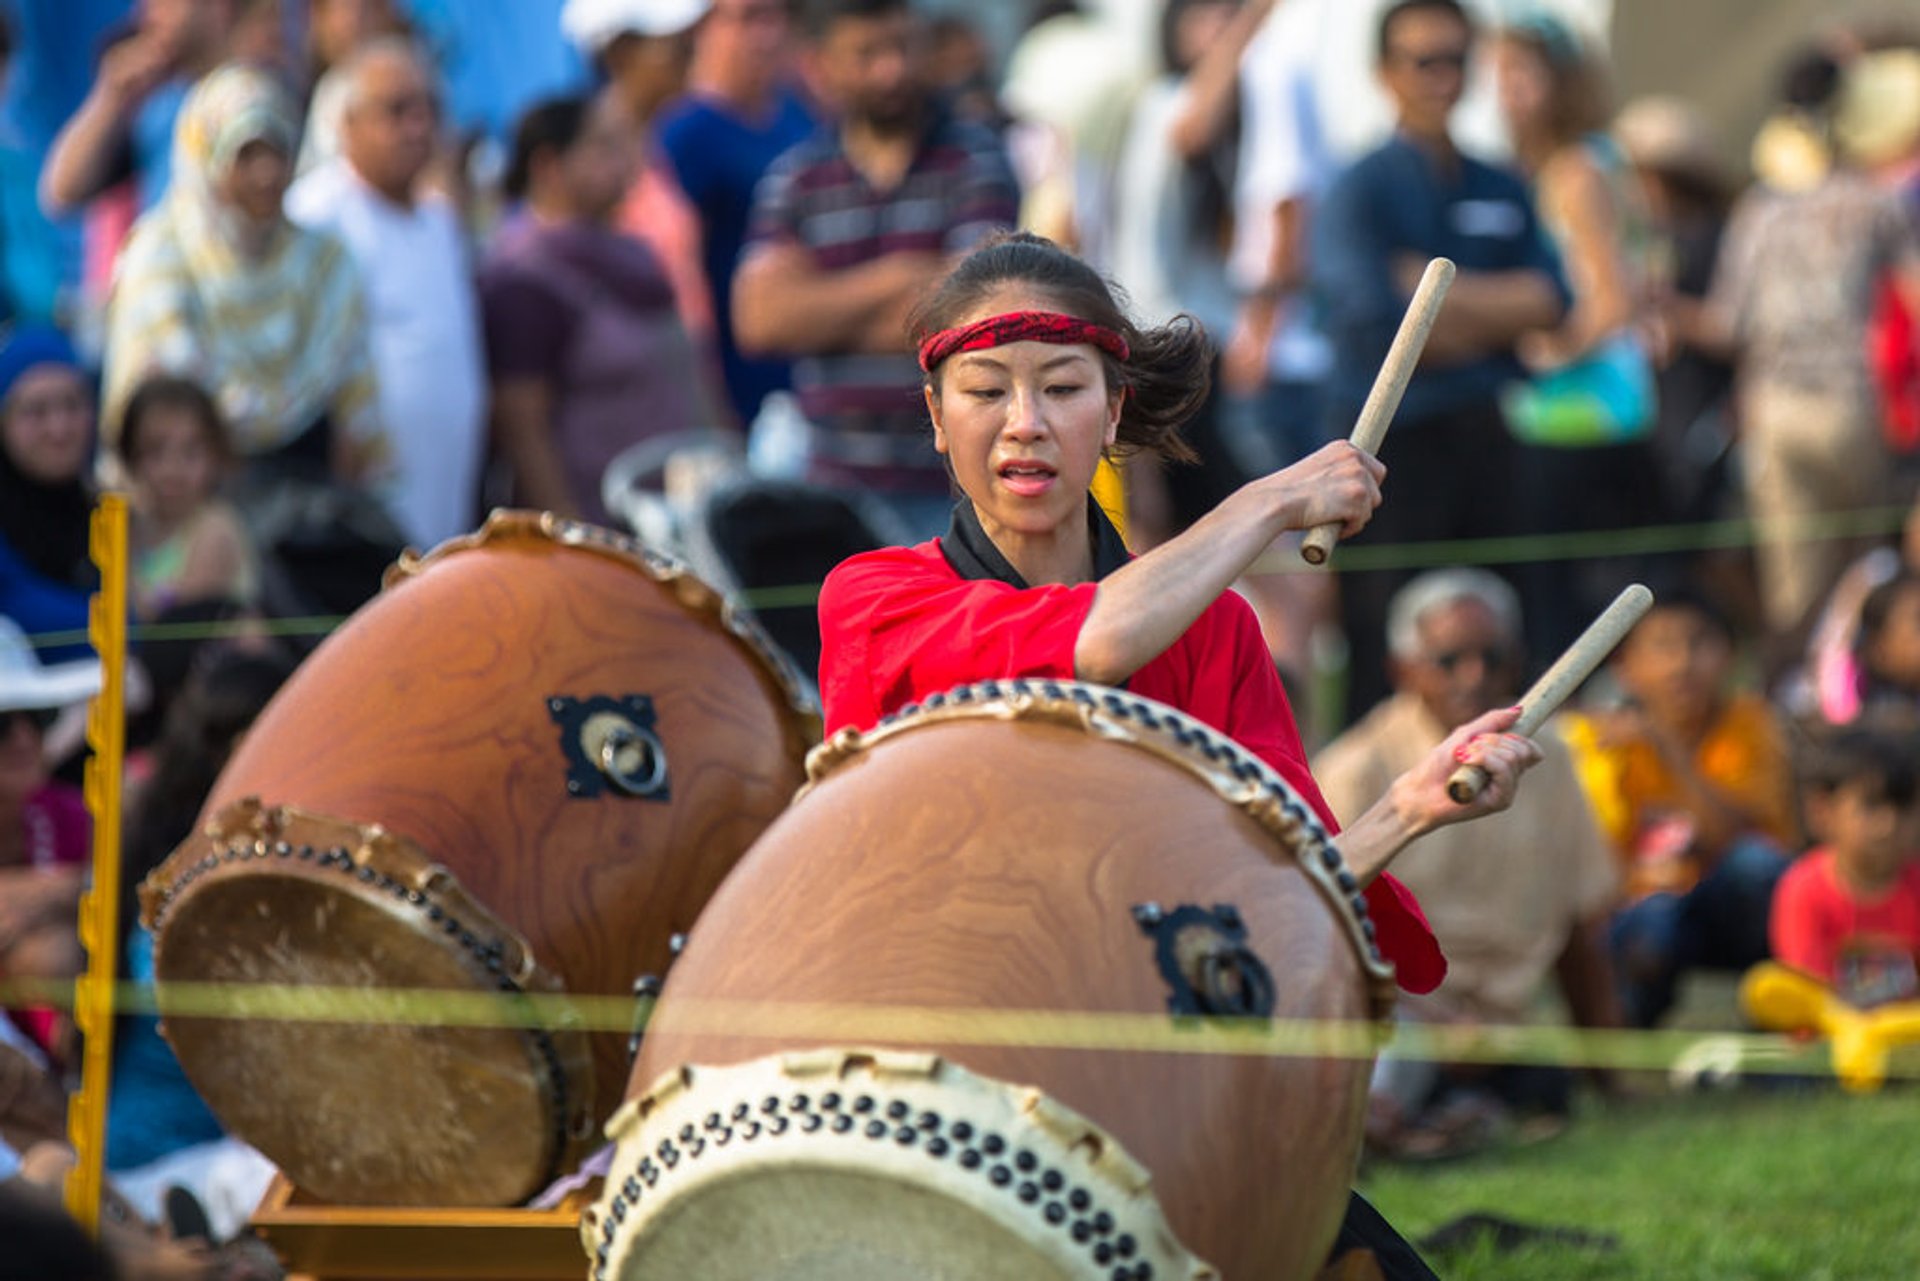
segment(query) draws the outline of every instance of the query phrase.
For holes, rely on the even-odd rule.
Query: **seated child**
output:
[[[1697,967],[1740,970],[1766,958],[1768,909],[1774,886],[1798,840],[1784,730],[1764,699],[1731,689],[1732,633],[1722,616],[1701,598],[1679,591],[1663,596],[1617,650],[1610,666],[1626,699],[1621,707],[1569,717],[1564,730],[1593,809],[1624,864],[1625,904],[1611,922],[1610,938],[1626,1019],[1633,1026],[1653,1026],[1671,1005],[1682,973]]]
[[[1920,723],[1920,572],[1906,570],[1872,590],[1862,603],[1858,637],[1855,645],[1858,699],[1857,720],[1873,723],[1900,722],[1909,725]]]
[[[1875,548],[1854,562],[1835,585],[1810,639],[1806,669],[1800,681],[1789,685],[1783,696],[1796,715],[1819,718],[1832,725],[1851,724],[1861,710],[1859,649],[1864,600],[1877,588],[1905,573],[1920,573],[1920,501],[1911,506],[1897,542]]]
[[[155,376],[134,390],[124,412],[117,444],[131,491],[132,592],[136,615],[149,621],[177,603],[206,599],[249,600],[257,593],[258,569],[254,549],[235,511],[217,495],[232,455],[225,426],[214,401],[198,383],[181,377]]]
[[[1769,931],[1774,959],[1831,985],[1843,999],[1862,1008],[1920,996],[1915,960],[1920,957],[1920,788],[1916,767],[1920,744],[1913,734],[1861,728],[1842,729],[1815,751],[1805,772],[1807,818],[1820,845],[1799,859],[1782,877],[1773,901]]]

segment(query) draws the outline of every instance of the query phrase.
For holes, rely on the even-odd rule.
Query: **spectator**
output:
[[[1160,29],[1164,72],[1136,100],[1119,168],[1113,222],[1113,273],[1145,320],[1159,325],[1182,311],[1194,317],[1217,342],[1233,328],[1236,304],[1225,251],[1233,230],[1233,196],[1240,129],[1237,84],[1241,55],[1271,7],[1271,0],[1168,0]],[[1170,511],[1136,523],[1156,540],[1171,536],[1209,510],[1245,480],[1218,427],[1222,396],[1218,389],[1183,432],[1201,458],[1199,467],[1176,467],[1159,474],[1135,467],[1129,499],[1164,488]]]
[[[1831,536],[1809,522],[1886,502],[1891,467],[1868,357],[1868,326],[1883,273],[1895,282],[1910,311],[1920,308],[1920,235],[1894,196],[1837,155],[1831,166],[1777,176],[1792,185],[1755,188],[1735,207],[1710,294],[1706,335],[1738,355],[1742,477],[1756,529],[1761,602],[1770,640],[1769,667],[1777,670],[1803,649],[1816,606],[1861,547],[1857,540]],[[1811,52],[1794,61],[1782,96],[1821,133],[1839,71],[1825,54]]]
[[[241,0],[143,0],[132,23],[101,53],[99,68],[85,100],[55,138],[41,172],[40,201],[50,216],[62,217],[90,204],[83,272],[87,283],[103,295],[135,215],[156,207],[170,188],[177,118],[193,85],[228,56]]]
[[[190,376],[215,391],[239,457],[256,476],[279,474],[354,483],[373,479],[388,462],[388,443],[379,421],[364,299],[352,262],[338,241],[288,223],[283,208],[295,138],[294,106],[283,89],[264,72],[232,64],[205,78],[180,113],[172,187],[166,200],[138,223],[118,272],[108,318],[106,361],[106,422],[119,423],[134,386],[154,372]]]
[[[1426,1023],[1530,1023],[1545,981],[1555,976],[1575,1023],[1589,1027],[1619,1026],[1620,1018],[1606,947],[1606,922],[1616,899],[1618,876],[1609,846],[1593,819],[1564,747],[1551,732],[1536,736],[1544,758],[1510,809],[1473,829],[1445,828],[1410,846],[1394,867],[1413,890],[1450,957],[1448,975],[1431,995],[1402,997],[1401,1016]],[[1500,578],[1480,569],[1453,569],[1423,573],[1394,596],[1389,613],[1389,645],[1395,694],[1319,753],[1313,771],[1337,817],[1350,821],[1386,794],[1394,779],[1446,737],[1455,727],[1514,700],[1522,655],[1522,620],[1517,596]],[[1440,1156],[1482,1138],[1481,1127],[1510,1109],[1563,1119],[1569,1111],[1571,1078],[1565,1069],[1511,1065],[1488,1071],[1396,1059],[1388,1051],[1377,1074],[1372,1140],[1390,1154]]]
[[[307,82],[311,87],[295,172],[301,177],[339,158],[341,143],[341,127],[348,94],[348,78],[341,73],[358,49],[373,41],[404,36],[405,24],[394,10],[392,0],[309,0],[307,16],[307,51],[310,62]]]
[[[17,329],[0,349],[0,615],[30,633],[82,630],[87,626],[87,599],[98,578],[88,556],[92,497],[90,466],[94,442],[93,398],[68,340],[55,329]],[[61,657],[84,653],[84,647],[63,647]]]
[[[977,24],[959,13],[947,13],[931,18],[926,27],[929,67],[929,84],[956,116],[1001,133],[1010,122],[999,100],[992,74],[993,53]]]
[[[1733,637],[1725,621],[1703,600],[1682,591],[1666,592],[1616,651],[1611,668],[1625,699],[1618,707],[1572,718],[1566,730],[1592,807],[1625,864],[1626,903],[1611,925],[1611,947],[1630,1025],[1653,1027],[1671,1006],[1681,975],[1693,968],[1743,969],[1767,956],[1765,929],[1772,891],[1798,838],[1784,734],[1769,706],[1757,696],[1733,692],[1730,682]]]
[[[483,270],[481,292],[492,386],[495,439],[513,474],[515,502],[604,523],[609,520],[600,496],[603,472],[621,450],[647,437],[708,426],[714,420],[687,371],[697,366],[693,348],[675,310],[671,283],[652,249],[615,230],[611,222],[632,176],[633,140],[619,105],[604,94],[597,99],[563,98],[542,103],[528,112],[518,127],[506,182],[509,195],[524,200],[524,211],[495,239]]]
[[[1661,96],[1636,99],[1615,120],[1614,133],[1639,182],[1655,245],[1653,349],[1656,360],[1656,422],[1653,442],[1663,504],[1669,520],[1692,523],[1725,516],[1730,486],[1728,457],[1732,436],[1728,400],[1732,385],[1731,364],[1700,340],[1700,318],[1731,201],[1731,186],[1718,156],[1718,146],[1698,111],[1681,99]]]
[[[702,354],[710,353],[714,324],[710,289],[703,276],[700,219],[681,187],[654,129],[663,106],[682,92],[692,56],[694,33],[706,16],[708,0],[677,0],[663,5],[652,0],[570,0],[560,19],[569,37],[588,54],[607,83],[606,92],[622,113],[636,141],[638,161],[635,175],[616,216],[616,226],[650,246],[671,281],[681,320]],[[715,392],[720,388],[717,356],[705,363]]]
[[[1900,577],[1920,574],[1920,500],[1909,509],[1898,543],[1875,548],[1849,567],[1825,604],[1809,645],[1805,678],[1788,688],[1793,712],[1837,726],[1852,722],[1861,712],[1864,694],[1861,659],[1863,606],[1870,593]]]
[[[1655,257],[1650,219],[1619,147],[1604,130],[1609,113],[1602,57],[1561,21],[1542,13],[1499,30],[1491,45],[1501,109],[1521,167],[1532,183],[1544,226],[1565,265],[1573,302],[1559,326],[1523,334],[1515,347],[1532,378],[1508,388],[1506,418],[1521,442],[1518,502],[1529,533],[1590,534],[1654,524],[1661,518],[1650,441],[1655,415],[1652,366],[1640,333],[1650,316]],[[1523,571],[1529,603],[1529,647],[1541,654],[1559,653],[1612,598],[1621,583],[1647,577],[1645,557],[1592,555],[1536,562]]]
[[[1916,966],[1920,961],[1920,803],[1916,775],[1917,744],[1910,729],[1902,733],[1857,728],[1840,731],[1817,747],[1803,778],[1809,827],[1820,845],[1799,858],[1780,880],[1772,907],[1769,932],[1774,959],[1832,986],[1843,999],[1861,1008],[1920,997]]]
[[[658,123],[660,145],[701,222],[703,270],[728,397],[737,422],[751,424],[768,392],[789,388],[792,373],[784,361],[743,355],[735,338],[731,290],[746,242],[755,187],[775,159],[814,130],[814,115],[792,82],[790,0],[714,0],[709,15],[696,29],[688,94],[666,108]]]
[[[907,315],[947,256],[963,252],[1015,221],[1018,197],[1005,155],[989,130],[953,119],[929,92],[907,0],[818,0],[808,6],[808,31],[819,80],[840,116],[780,159],[756,194],[752,242],[733,285],[736,338],[746,352],[791,354],[801,409],[812,425],[807,472],[810,481],[874,496],[886,502],[913,542],[943,530],[952,505],[947,475],[926,431],[921,374],[905,340]]]
[[[340,238],[354,258],[369,301],[369,337],[377,383],[378,416],[394,448],[393,512],[410,540],[425,548],[474,528],[485,436],[486,386],[478,310],[468,253],[456,212],[444,197],[425,189],[422,179],[434,157],[440,108],[431,71],[413,46],[397,37],[368,43],[339,66],[342,154],[295,182],[287,197],[288,214],[304,228]]]
[[[1227,271],[1241,301],[1222,352],[1222,378],[1229,392],[1227,429],[1246,470],[1255,475],[1281,468],[1317,449],[1325,440],[1324,386],[1334,358],[1317,308],[1308,294],[1307,231],[1331,176],[1332,162],[1314,94],[1315,57],[1320,53],[1320,21],[1308,11],[1288,4],[1266,21],[1239,63],[1241,138],[1234,185],[1234,219]]]
[[[233,509],[219,497],[219,488],[232,459],[226,429],[210,396],[199,384],[187,379],[159,375],[141,384],[129,398],[117,443],[133,495],[130,528],[130,586],[135,614],[150,622],[181,603],[210,600],[250,603],[258,592],[259,569],[252,544]]]
[[[82,701],[100,688],[100,665],[94,658],[43,666],[19,627],[0,618],[0,978],[60,980],[74,978],[83,963],[77,933],[77,909],[89,852],[89,819],[79,791],[49,778],[43,736],[59,709]],[[70,1049],[70,1020],[44,1007],[14,1013],[14,1019],[54,1062],[65,1062]]]
[[[1344,437],[1357,417],[1427,260],[1446,255],[1460,268],[1380,455],[1391,473],[1406,477],[1361,536],[1368,542],[1390,544],[1514,534],[1516,455],[1497,397],[1501,386],[1524,374],[1515,352],[1521,334],[1558,324],[1567,297],[1522,181],[1456,150],[1448,121],[1463,91],[1474,28],[1456,0],[1400,0],[1383,13],[1377,35],[1378,74],[1396,109],[1396,135],[1336,178],[1312,229],[1316,289],[1328,310],[1328,331],[1337,353],[1329,390],[1328,428]],[[1341,575],[1342,610],[1349,651],[1348,707],[1366,708],[1387,692],[1383,644],[1386,603],[1411,572],[1379,570]]]
[[[1861,605],[1859,630],[1855,648],[1860,716],[1870,723],[1884,722],[1920,726],[1920,572],[1907,570],[1870,591]]]

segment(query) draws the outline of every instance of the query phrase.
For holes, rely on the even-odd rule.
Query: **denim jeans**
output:
[[[1615,915],[1610,928],[1610,942],[1625,1016],[1630,1026],[1653,1027],[1672,1006],[1681,976],[1693,968],[1741,970],[1768,958],[1768,919],[1774,887],[1790,861],[1775,844],[1761,835],[1751,834],[1739,838],[1697,884],[1684,894],[1655,893],[1629,905]]]

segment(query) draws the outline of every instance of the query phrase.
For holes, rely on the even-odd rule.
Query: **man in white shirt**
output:
[[[440,109],[433,76],[413,46],[396,39],[368,43],[342,69],[347,86],[339,155],[299,180],[287,196],[288,214],[305,226],[341,237],[360,268],[369,299],[381,418],[397,450],[397,479],[388,500],[408,537],[425,548],[473,528],[485,433],[485,372],[473,277],[456,213],[442,196],[420,190],[420,180],[434,153]]]

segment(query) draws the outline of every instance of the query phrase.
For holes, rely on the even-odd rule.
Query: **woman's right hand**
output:
[[[1386,473],[1386,465],[1347,441],[1335,441],[1276,473],[1251,483],[1265,491],[1264,496],[1281,519],[1283,530],[1307,530],[1326,524],[1338,524],[1341,538],[1352,537],[1365,527],[1382,498],[1381,486]]]

